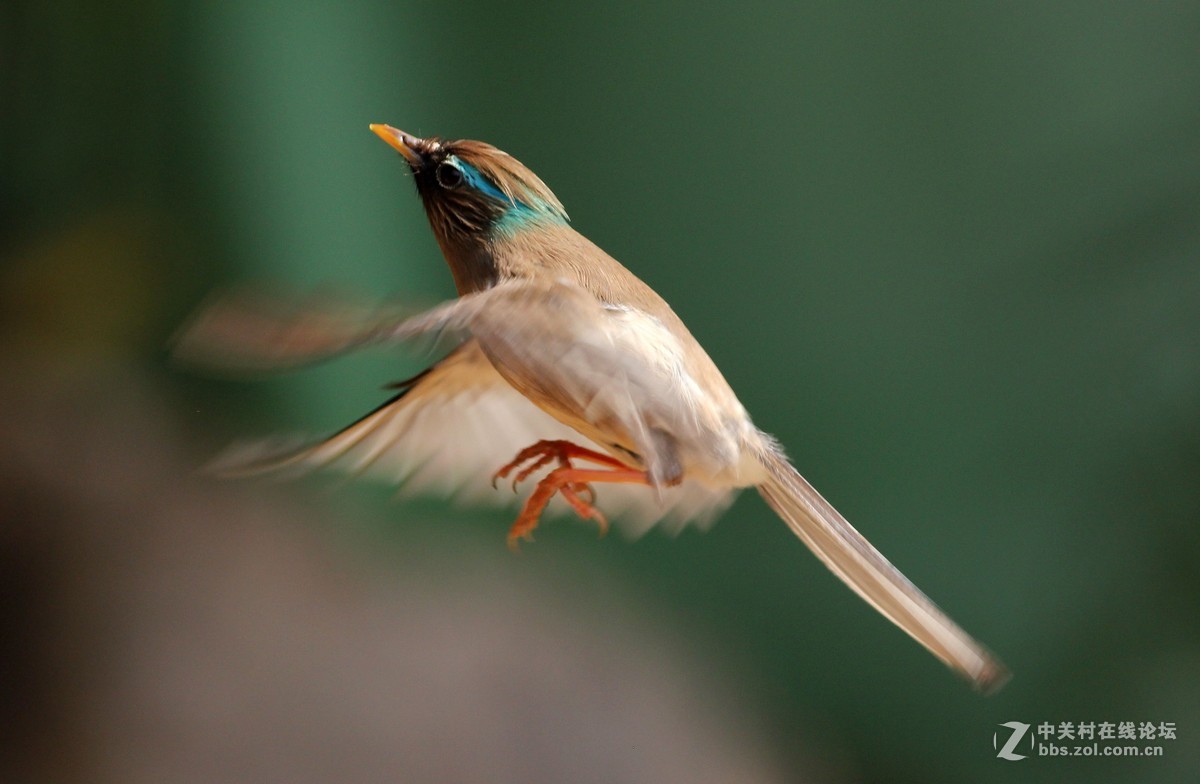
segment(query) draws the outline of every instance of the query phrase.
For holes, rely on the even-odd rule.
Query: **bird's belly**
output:
[[[604,305],[584,289],[570,284],[504,290],[506,307],[482,308],[472,319],[472,332],[489,361],[509,384],[549,415],[597,443],[617,457],[645,469],[655,484],[675,484],[687,478],[722,487],[746,486],[762,480],[745,456],[747,442],[757,433],[743,407],[707,355],[680,324],[673,330],[661,319],[635,308]]]
[[[565,395],[561,379],[489,351],[486,343],[483,348],[502,377],[537,407],[629,465],[647,470],[661,483],[671,485],[687,479],[715,488],[748,487],[764,480],[762,466],[745,447],[748,437],[757,437],[757,432],[739,406],[733,416],[712,415],[722,407],[715,402],[671,391],[673,384],[663,384],[654,395],[633,402],[635,389],[620,388],[620,382],[605,377],[597,387],[580,395],[578,385],[584,382],[578,375],[564,385],[575,391]]]
[[[639,468],[645,468],[643,459],[637,449],[636,441],[614,417],[604,415],[598,411],[589,412],[586,408],[571,404],[572,400],[547,387],[545,379],[516,372],[509,364],[493,361],[500,375],[519,392],[545,413],[589,439],[619,459]]]

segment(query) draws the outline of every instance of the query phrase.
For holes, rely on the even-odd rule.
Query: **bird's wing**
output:
[[[805,480],[773,444],[766,442],[756,454],[768,471],[768,479],[758,489],[763,498],[818,557],[851,588],[876,609],[985,694],[995,692],[1009,679],[1009,672],[1000,661],[954,622],[894,566]]]
[[[213,471],[222,475],[248,475],[268,473],[301,473],[324,466],[401,485],[403,491],[434,493],[470,502],[510,503],[521,499],[502,484],[498,491],[492,488],[492,475],[524,448],[542,439],[563,439],[600,452],[605,450],[542,411],[514,389],[496,371],[475,340],[468,340],[444,359],[403,385],[397,394],[375,410],[329,438],[314,444],[262,442],[234,446],[212,464]],[[659,521],[666,527],[681,528],[685,522],[706,523],[732,500],[731,492],[690,482],[657,493],[641,485],[601,485],[596,488],[598,507],[630,533],[640,534]],[[556,502],[548,510],[564,513],[570,509]],[[531,480],[522,487],[522,493],[530,492]]]
[[[739,476],[740,436],[753,425],[731,392],[722,399],[693,376],[687,346],[659,318],[634,308],[607,305],[570,279],[505,281],[485,291],[467,295],[398,324],[390,335],[394,340],[456,331],[471,335],[508,382],[537,405],[595,441],[629,456],[631,463],[645,469],[656,491],[686,475],[717,486],[745,486],[754,482]]]
[[[239,374],[274,372],[319,362],[384,339],[389,329],[403,318],[419,311],[415,306],[396,303],[370,304],[324,291],[302,297],[289,292],[244,288],[213,295],[192,315],[171,341],[172,358],[179,362],[211,371]]]

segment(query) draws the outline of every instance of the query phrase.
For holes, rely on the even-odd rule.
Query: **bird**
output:
[[[634,274],[571,226],[565,208],[546,184],[518,159],[483,141],[417,137],[384,123],[369,128],[398,153],[411,174],[433,233],[455,283],[457,298],[418,313],[390,311],[352,317],[294,310],[267,315],[256,303],[226,302],[203,309],[177,342],[177,353],[210,360],[219,353],[240,354],[246,365],[291,366],[319,360],[374,344],[453,339],[451,351],[418,375],[394,385],[396,391],[377,408],[328,438],[299,445],[264,442],[235,448],[218,462],[218,472],[230,475],[309,470],[332,465],[354,473],[380,473],[397,483],[476,498],[503,480],[532,488],[507,536],[510,547],[530,538],[551,501],[606,530],[609,513],[650,523],[706,521],[724,509],[741,489],[752,488],[829,569],[857,594],[982,693],[994,693],[1011,675],[998,658],[968,634],[898,570],[798,473],[775,438],[757,428],[720,370],[665,300]]]

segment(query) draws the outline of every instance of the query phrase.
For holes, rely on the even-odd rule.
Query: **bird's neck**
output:
[[[486,243],[469,241],[439,235],[437,239],[452,274],[457,291],[460,296],[484,290],[492,286],[499,280],[499,276],[493,252]]]
[[[488,233],[467,235],[435,231],[439,245],[451,271],[458,293],[462,295],[487,289],[502,279],[524,276],[527,266],[538,266],[534,260],[539,254],[535,249],[542,244],[538,239],[554,237],[562,231],[575,234],[560,216],[521,206],[509,210],[495,221]],[[520,248],[525,252],[514,253],[513,248]]]

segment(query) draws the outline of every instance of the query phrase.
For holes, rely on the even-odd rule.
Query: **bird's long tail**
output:
[[[860,596],[946,664],[969,680],[976,689],[986,694],[997,691],[1011,676],[1004,665],[956,624],[880,553],[798,473],[783,454],[770,444],[757,450],[757,456],[767,471],[768,479],[756,488],[770,506],[826,565]]]

